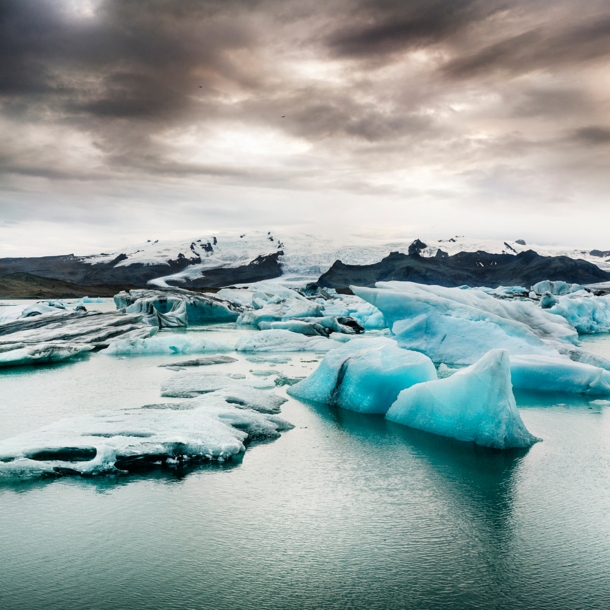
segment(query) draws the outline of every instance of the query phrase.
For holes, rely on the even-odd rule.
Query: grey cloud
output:
[[[593,146],[610,144],[610,128],[602,126],[587,126],[575,130],[571,135],[571,139],[584,144]]]
[[[470,55],[455,58],[441,68],[445,74],[454,78],[468,78],[498,72],[512,74],[524,74],[536,70],[552,69],[558,66],[567,66],[609,56],[610,52],[610,17],[606,16],[602,18],[597,15],[582,23],[565,26],[559,23],[560,31],[551,31],[547,28],[539,27],[507,38],[485,47]]]
[[[479,21],[487,17],[498,9],[497,3],[491,0],[484,2],[477,0],[456,0],[449,2],[442,0],[414,0],[407,2],[376,2],[366,1],[358,4],[354,12],[358,15],[346,25],[339,28],[328,37],[327,43],[333,52],[340,56],[355,57],[366,57],[387,54],[435,42],[461,29],[473,21]]]

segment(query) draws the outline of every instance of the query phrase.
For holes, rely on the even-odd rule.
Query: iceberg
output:
[[[326,338],[320,337],[310,337],[285,330],[265,330],[243,336],[238,340],[235,349],[239,352],[299,352],[304,351],[325,352],[336,347],[337,343]]]
[[[142,289],[132,290],[128,292],[123,291],[114,296],[116,308],[126,310],[140,302],[137,307],[145,308],[149,303],[160,314],[164,315],[172,312],[173,307],[179,308],[183,303],[186,310],[186,316],[190,325],[198,325],[213,322],[228,322],[235,321],[243,310],[241,306],[233,302],[210,293],[197,293],[177,288],[160,290]],[[173,311],[176,315],[177,309]]]
[[[535,284],[531,287],[531,291],[535,292],[538,295],[544,295],[547,291],[552,295],[564,295],[582,290],[584,288],[579,284],[571,284],[564,281],[556,281],[544,280]]]
[[[394,340],[383,338],[363,339],[350,342],[328,352],[319,367],[307,378],[288,389],[290,395],[300,399],[321,402],[364,413],[386,413],[401,391],[415,384],[437,379],[436,370],[431,360],[421,353],[401,349]]]
[[[537,355],[524,355],[520,356],[511,356],[510,361],[512,381],[513,386],[522,389],[565,392],[595,395],[610,395],[610,372],[596,366],[581,362],[575,362],[565,358],[555,358]]]
[[[546,309],[547,312],[561,317],[565,320],[580,333],[584,334],[605,333],[610,332],[610,297],[606,296],[595,297],[593,296],[581,297],[561,296],[552,303],[550,307]]]
[[[530,301],[519,301],[499,300],[481,290],[475,289],[464,290],[415,284],[410,282],[380,282],[377,289],[352,287],[354,292],[381,310],[385,319],[401,347],[420,351],[439,363],[468,365],[474,363],[491,349],[499,348],[508,349],[511,355],[535,354],[559,357],[557,343],[574,345],[578,338],[576,330],[560,317],[549,313]]]
[[[154,306],[150,299],[138,299],[131,305],[125,308],[125,313],[132,314],[132,313],[141,314],[145,322],[150,325],[160,328],[186,328],[188,324],[187,310],[185,301],[177,300],[174,302],[170,310],[166,313],[160,313]]]
[[[399,345],[428,355],[434,362],[449,365],[471,365],[492,349],[507,349],[515,366],[514,387],[532,388],[531,380],[545,374],[549,379],[538,388],[560,388],[565,392],[604,392],[605,382],[582,381],[593,376],[605,380],[610,361],[575,345],[578,337],[576,329],[562,316],[552,313],[553,309],[542,310],[535,302],[499,300],[481,290],[418,285],[408,282],[379,283],[377,289],[353,288],[355,292],[378,307],[383,313]],[[526,366],[532,366],[531,377],[524,373]],[[589,364],[592,368],[582,369]]]
[[[175,468],[202,462],[224,462],[244,453],[247,441],[273,439],[293,427],[280,417],[237,407],[230,404],[219,405],[216,400],[209,403],[199,400],[190,405],[151,405],[147,408],[111,412],[63,420],[35,431],[0,441],[0,477],[32,477],[49,476],[117,474],[167,468]]]
[[[541,440],[531,434],[525,426],[517,409],[511,386],[509,354],[507,350],[492,350],[476,363],[443,379],[418,384],[402,391],[387,413],[386,418],[391,421],[428,432],[498,449],[526,448]]]
[[[233,351],[233,346],[225,343],[206,338],[204,333],[160,333],[148,338],[121,338],[113,341],[103,353],[108,355],[119,356],[165,355],[184,355]]]
[[[54,313],[41,313],[35,316],[19,317],[7,322],[0,324],[0,366],[11,366],[57,362],[75,357],[94,348],[104,348],[118,338],[127,338],[133,340],[150,336],[158,330],[143,323],[141,315],[130,315],[111,312],[107,313],[57,309]]]

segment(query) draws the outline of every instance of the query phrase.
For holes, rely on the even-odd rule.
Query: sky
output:
[[[395,240],[405,236],[522,239],[536,243],[610,249],[610,1],[537,0],[0,0],[0,257],[99,252],[148,239],[186,238],[215,231],[258,229]]]

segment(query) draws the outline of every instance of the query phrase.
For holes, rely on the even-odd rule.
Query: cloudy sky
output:
[[[0,0],[0,256],[96,252],[147,239],[188,237],[212,231],[255,228],[396,239],[406,235],[495,237],[610,249],[610,0],[523,0]]]

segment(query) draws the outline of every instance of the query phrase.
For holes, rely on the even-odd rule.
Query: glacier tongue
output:
[[[366,413],[385,413],[402,390],[415,384],[436,379],[436,370],[431,360],[425,355],[399,348],[394,340],[384,338],[367,338],[353,341],[328,352],[320,366],[307,378],[288,389],[290,395],[302,399],[331,404],[355,411]]]
[[[385,415],[388,420],[432,433],[499,449],[526,448],[540,440],[527,431],[518,411],[512,391],[508,350],[492,350],[475,364],[444,379],[417,384],[401,392],[396,401]]]

